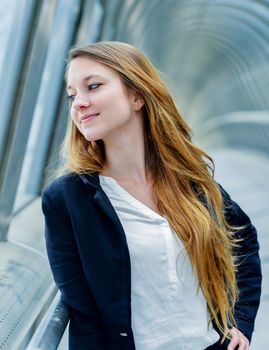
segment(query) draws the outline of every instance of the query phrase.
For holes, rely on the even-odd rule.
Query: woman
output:
[[[102,42],[71,50],[66,72],[67,90],[70,103],[71,124],[65,139],[65,167],[69,172],[48,184],[43,192],[42,205],[46,223],[46,241],[48,256],[55,281],[70,312],[69,349],[181,350],[228,349],[248,350],[260,297],[261,274],[256,231],[246,215],[213,178],[210,166],[211,159],[191,142],[190,130],[178,112],[171,97],[151,63],[139,50],[128,44],[116,42]]]

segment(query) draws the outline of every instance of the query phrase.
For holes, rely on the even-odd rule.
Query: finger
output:
[[[238,350],[249,350],[249,341],[247,337],[241,332],[238,329],[239,341],[239,346]]]
[[[240,350],[249,350],[249,345],[248,340],[244,339],[241,339],[239,348],[237,349]]]
[[[234,336],[233,336],[228,346],[228,350],[233,350],[235,349],[238,344],[239,346],[239,340],[240,340],[238,336],[236,335]]]

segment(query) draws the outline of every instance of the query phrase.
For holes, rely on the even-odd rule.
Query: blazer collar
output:
[[[99,173],[95,171],[95,172],[90,173],[86,174],[79,174],[79,176],[86,185],[89,186],[94,187],[96,189],[100,188],[100,182],[98,174]]]

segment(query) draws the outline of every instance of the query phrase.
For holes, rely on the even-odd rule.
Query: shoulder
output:
[[[235,200],[233,200],[226,190],[219,184],[218,183],[219,189],[220,189],[223,201],[224,211],[225,217],[228,223],[232,226],[236,226],[247,225],[251,224],[250,219],[248,216],[239,205]]]
[[[77,174],[73,173],[68,173],[66,174],[56,178],[48,183],[45,187],[42,192],[42,196],[45,195],[52,195],[56,193],[56,194],[64,190],[70,186],[70,185],[75,184],[79,181],[79,177]]]
[[[238,227],[243,226],[247,227],[252,225],[249,217],[246,213],[235,200],[231,198],[230,194],[224,189],[222,185],[216,182],[216,186],[217,185],[220,192],[220,194],[222,198],[222,209],[227,223],[232,227]],[[205,197],[203,193],[198,191],[196,187],[196,192],[199,200],[202,202],[204,206],[208,209],[208,206]]]
[[[49,182],[44,188],[42,192],[42,209],[45,215],[53,206],[57,211],[57,208],[63,210],[66,206],[66,202],[70,196],[70,192],[76,190],[79,186],[83,185],[83,184],[78,175],[74,173],[68,173],[61,176]]]

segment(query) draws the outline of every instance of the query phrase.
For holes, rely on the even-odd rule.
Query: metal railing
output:
[[[67,307],[60,299],[60,292],[58,292],[55,297],[51,305],[34,334],[31,340],[26,349],[27,350],[56,350],[58,347],[67,326],[69,319],[69,315]]]

